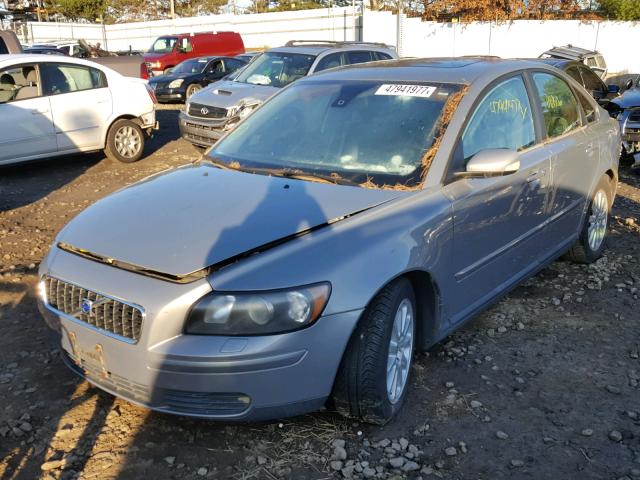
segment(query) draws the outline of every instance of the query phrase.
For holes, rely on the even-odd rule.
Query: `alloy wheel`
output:
[[[117,152],[125,158],[133,158],[138,154],[142,145],[141,139],[137,131],[132,126],[123,126],[117,130],[114,141]]]
[[[404,298],[400,303],[396,312],[391,334],[387,364],[387,395],[390,403],[395,404],[400,400],[405,389],[411,364],[413,345],[414,329],[413,325],[414,319],[414,315],[412,303],[409,299]]]
[[[597,251],[601,246],[606,234],[609,208],[607,194],[602,190],[598,190],[595,195],[591,207],[591,213],[589,221],[587,234],[589,246],[592,251]]]

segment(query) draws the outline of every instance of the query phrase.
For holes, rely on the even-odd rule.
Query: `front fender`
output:
[[[451,242],[453,231],[450,201],[438,190],[434,189],[402,197],[375,208],[331,224],[268,250],[246,258],[211,274],[209,280],[213,289],[219,291],[245,291],[284,288],[324,281],[331,281],[332,293],[324,314],[329,315],[364,308],[381,288],[391,280],[408,271],[427,271],[442,289],[447,284]]]

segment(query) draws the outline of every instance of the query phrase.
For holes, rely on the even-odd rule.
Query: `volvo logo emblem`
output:
[[[81,309],[83,313],[87,314],[91,314],[91,312],[93,308],[94,302],[91,300],[87,298],[83,298],[81,302]]]
[[[201,114],[204,115],[208,115],[209,111],[210,110],[206,107],[203,107],[200,111]]]

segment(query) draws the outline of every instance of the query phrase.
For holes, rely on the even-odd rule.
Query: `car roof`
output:
[[[553,66],[557,68],[564,68],[570,65],[579,65],[588,68],[585,64],[579,61],[575,60],[566,59],[562,58],[553,57],[551,58],[541,58],[521,59],[534,62],[542,63]]]
[[[462,57],[460,58],[423,58],[392,60],[365,63],[322,71],[299,81],[312,81],[319,78],[330,80],[370,80],[431,82],[461,84],[469,84],[486,75],[497,77],[515,71],[528,68],[539,68],[541,63],[527,60],[511,59],[502,59],[495,57]]]
[[[314,40],[307,41],[303,40],[293,41],[289,41],[286,45],[269,49],[268,52],[297,53],[311,55],[318,55],[326,51],[370,50],[387,52],[395,48],[381,43],[359,42],[341,42]]]

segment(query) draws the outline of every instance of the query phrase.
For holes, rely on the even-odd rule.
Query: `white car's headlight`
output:
[[[235,293],[222,293],[214,292],[205,296],[194,305],[188,316],[185,333],[200,335],[266,335],[286,332],[307,327],[317,320],[327,303],[331,290],[328,282],[315,285],[285,290]]]
[[[176,79],[169,83],[168,88],[178,88],[183,84],[184,80],[182,79]]]

